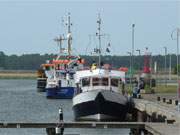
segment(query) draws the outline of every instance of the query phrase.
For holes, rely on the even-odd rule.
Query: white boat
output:
[[[121,90],[120,89],[120,84],[125,82],[125,72],[116,70],[112,70],[109,68],[103,68],[101,64],[101,49],[99,44],[99,67],[92,67],[91,69],[87,70],[77,71],[75,75],[75,82],[77,86],[77,90],[74,97],[73,98],[73,110],[75,118],[75,120],[86,120],[105,121],[109,121],[113,120],[117,121],[121,121],[125,120],[127,112],[128,112],[129,102],[127,95]],[[98,31],[99,29],[99,33],[97,33],[99,40],[101,40],[100,27],[101,21],[100,17],[98,21],[99,26]]]
[[[125,73],[121,71],[102,69],[99,68],[94,70],[89,70],[77,71],[76,74],[75,78],[77,86],[77,90],[74,97],[73,98],[73,109],[76,121],[77,120],[95,120],[100,121],[105,120],[117,120],[122,121],[125,119],[128,109],[128,97],[124,95],[124,93],[123,92],[119,90],[119,85],[125,77]]]

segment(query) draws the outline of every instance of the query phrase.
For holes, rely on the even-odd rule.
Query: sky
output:
[[[58,48],[56,43],[53,39],[59,35],[66,32],[61,20],[70,12],[71,13],[72,27],[72,34],[73,38],[72,45],[76,53],[81,54],[89,54],[92,50],[92,48],[98,44],[95,36],[93,36],[97,31],[97,22],[98,13],[100,13],[102,21],[102,31],[105,35],[102,39],[102,48],[106,48],[109,41],[111,44],[111,54],[116,55],[127,55],[127,51],[131,51],[132,45],[132,24],[135,24],[135,40],[134,45],[135,50],[140,48],[142,55],[144,52],[146,47],[148,47],[150,52],[155,55],[158,54],[164,54],[164,46],[166,46],[169,53],[176,53],[176,41],[171,39],[171,33],[174,31],[173,35],[175,36],[175,29],[180,26],[180,1],[166,0],[131,0],[127,1],[117,0],[83,0],[85,1],[71,0],[64,1],[58,0],[17,0],[0,0],[0,50],[9,55],[14,54],[20,55],[24,54],[37,53],[43,54],[48,53],[58,53]],[[139,52],[135,52],[136,56]],[[66,46],[66,43],[62,44]]]

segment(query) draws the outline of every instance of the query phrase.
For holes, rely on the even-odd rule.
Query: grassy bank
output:
[[[168,86],[162,85],[157,85],[157,86],[152,88],[155,93],[177,93],[177,86],[175,85],[166,85]],[[126,85],[125,88],[127,92],[128,90],[128,93],[132,94],[132,89],[130,85]],[[141,91],[146,91],[147,93],[151,93],[151,90],[150,89],[146,89]]]
[[[0,79],[35,79],[37,77],[35,72],[0,72]]]
[[[177,86],[175,85],[166,85],[168,86],[162,85],[158,85],[154,88],[153,88],[155,91],[155,93],[176,93],[177,91]]]

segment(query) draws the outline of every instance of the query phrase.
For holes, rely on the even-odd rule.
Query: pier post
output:
[[[56,129],[56,135],[63,135],[64,133],[64,126],[65,125],[61,124],[57,126]],[[62,123],[63,121],[63,109],[61,108],[59,108],[59,122]]]
[[[166,98],[163,98],[163,103],[167,102],[166,101]]]
[[[59,126],[58,124],[56,128],[46,128],[46,131],[47,135],[63,135],[64,133],[64,125],[63,124],[59,124]],[[59,122],[62,123],[63,121],[63,112],[62,108],[59,108]]]
[[[159,95],[157,98],[157,101],[160,101],[161,99]]]
[[[56,135],[55,132],[55,128],[46,128],[46,131],[47,135]]]
[[[177,107],[178,103],[178,100],[175,100],[175,104]]]
[[[145,111],[142,112],[137,110],[138,109],[134,109],[132,115],[132,121],[141,122],[145,122],[147,118],[147,115]],[[145,133],[147,132],[143,129],[136,128],[132,128],[131,130],[130,128],[130,133],[128,134],[133,135],[140,135],[142,132]]]
[[[137,113],[137,121],[140,122],[145,122],[147,118],[146,112],[144,110],[143,112],[139,111]]]

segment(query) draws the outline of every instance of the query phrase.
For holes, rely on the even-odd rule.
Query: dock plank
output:
[[[111,128],[124,128],[141,129],[146,129],[146,130],[154,135],[180,135],[180,125],[174,124],[159,123],[141,122],[61,122],[59,123],[0,123],[0,128],[54,128],[58,127],[69,128],[100,128],[104,129]]]
[[[145,127],[145,123],[143,122],[61,122],[59,123],[0,123],[0,128],[52,128],[64,126],[62,127],[66,128],[140,128],[138,129],[143,128]]]

